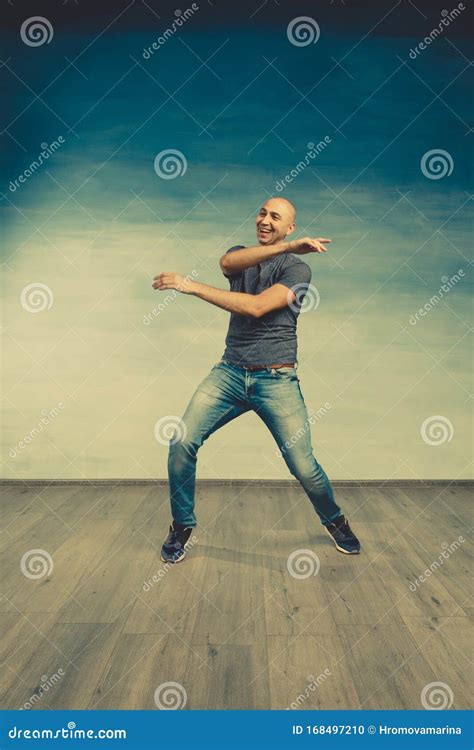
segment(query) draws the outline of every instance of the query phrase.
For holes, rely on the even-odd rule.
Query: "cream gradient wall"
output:
[[[180,417],[196,387],[223,353],[228,314],[198,299],[179,295],[146,325],[143,320],[166,296],[151,289],[152,276],[163,270],[192,273],[203,283],[229,288],[217,265],[220,255],[233,244],[254,242],[253,216],[260,203],[306,154],[307,143],[331,135],[331,144],[292,181],[285,193],[298,207],[298,233],[333,238],[326,256],[307,256],[320,297],[320,306],[301,314],[299,322],[299,373],[306,404],[315,411],[328,402],[327,413],[311,427],[315,454],[332,478],[468,478],[471,474],[469,299],[469,250],[470,222],[467,181],[470,174],[463,136],[464,79],[460,77],[449,93],[457,118],[438,101],[428,111],[425,106],[432,97],[406,68],[394,73],[397,55],[409,51],[411,38],[369,38],[344,60],[354,79],[346,97],[333,95],[345,75],[338,69],[321,84],[311,106],[302,99],[292,115],[285,116],[298,97],[281,77],[282,95],[271,97],[276,73],[266,70],[261,56],[276,51],[280,69],[305,92],[315,80],[308,67],[316,61],[323,72],[334,55],[342,57],[357,40],[325,36],[310,50],[290,46],[285,34],[270,29],[259,36],[259,49],[237,65],[235,54],[247,40],[235,29],[221,50],[222,34],[189,32],[185,40],[204,56],[219,48],[211,62],[220,82],[203,67],[178,97],[188,113],[168,100],[147,72],[172,91],[195,70],[196,60],[185,53],[178,40],[170,41],[162,56],[137,66],[112,89],[131,63],[126,53],[142,49],[146,33],[113,40],[106,34],[80,61],[91,83],[65,76],[47,101],[81,136],[64,131],[66,142],[45,165],[14,193],[7,186],[37,154],[39,140],[51,141],[63,128],[43,107],[36,134],[5,168],[6,184],[0,210],[3,223],[2,444],[4,478],[47,478],[166,477],[167,446],[155,439],[154,426],[162,417]],[[255,414],[249,413],[217,432],[201,449],[198,478],[291,478],[269,433]],[[455,77],[465,63],[434,45],[416,70],[438,90]],[[173,180],[161,180],[152,167],[155,155],[163,148],[179,148],[187,159],[187,172]],[[420,169],[421,157],[433,147],[449,150],[455,171],[442,179],[427,178]],[[463,276],[414,326],[413,316],[461,268]],[[57,36],[57,47],[44,52],[45,81],[49,81],[67,44]],[[15,133],[19,143],[33,132],[33,118]],[[36,299],[22,290],[37,283],[47,285]],[[104,60],[102,77],[93,78],[96,60]],[[434,430],[421,432],[422,425],[434,417]],[[200,132],[196,121],[207,126],[212,137]],[[324,100],[324,117],[315,110]],[[277,136],[270,130],[280,117]]]

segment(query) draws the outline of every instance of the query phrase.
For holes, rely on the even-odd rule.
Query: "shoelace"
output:
[[[347,521],[345,521],[339,525],[334,524],[335,528],[335,530],[340,532],[344,535],[346,536],[353,535],[353,533]]]
[[[348,522],[346,522],[342,524],[340,528],[346,536],[353,536],[353,533],[350,527]]]

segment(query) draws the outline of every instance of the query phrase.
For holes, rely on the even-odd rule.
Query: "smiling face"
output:
[[[256,219],[257,241],[262,245],[270,245],[281,241],[295,229],[295,208],[290,202],[283,198],[269,198],[260,209]]]

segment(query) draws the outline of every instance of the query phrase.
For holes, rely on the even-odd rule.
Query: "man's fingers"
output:
[[[312,246],[313,251],[319,253],[326,252],[326,248],[316,240],[312,240],[310,244],[311,248]]]

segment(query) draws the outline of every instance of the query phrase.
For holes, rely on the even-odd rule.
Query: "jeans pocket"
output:
[[[283,379],[298,380],[296,369],[295,367],[282,367],[280,368],[272,368],[272,372],[276,375],[277,378]]]

